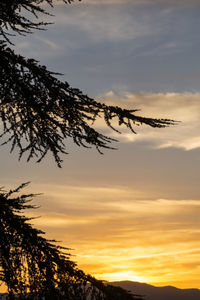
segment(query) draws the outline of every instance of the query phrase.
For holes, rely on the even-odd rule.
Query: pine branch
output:
[[[129,110],[114,106],[110,106],[96,101],[83,94],[80,90],[71,88],[68,83],[60,81],[55,77],[56,73],[48,71],[45,66],[41,66],[33,59],[26,59],[22,56],[16,54],[2,42],[0,44],[0,53],[1,57],[0,66],[0,118],[3,124],[3,130],[0,137],[7,137],[3,144],[11,144],[11,153],[15,148],[19,148],[19,160],[25,152],[28,154],[27,161],[35,157],[39,163],[49,151],[52,153],[58,166],[61,167],[61,161],[60,154],[67,153],[65,142],[67,138],[72,139],[74,143],[79,146],[88,147],[94,146],[101,154],[103,149],[113,149],[111,143],[115,140],[97,131],[93,126],[94,121],[98,118],[103,118],[108,127],[117,131],[112,125],[113,118],[117,120],[119,125],[124,125],[135,134],[134,125],[146,124],[152,127],[164,127],[175,124],[174,121],[166,119],[157,119],[141,117],[136,115],[137,110]]]

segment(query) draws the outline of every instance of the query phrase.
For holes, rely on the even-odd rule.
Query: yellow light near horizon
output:
[[[100,279],[101,280],[105,280],[110,282],[113,281],[133,281],[142,282],[146,282],[148,281],[147,278],[140,276],[139,276],[135,273],[131,271],[123,271],[121,272],[106,273],[100,274],[95,274],[96,278]]]
[[[44,200],[48,201],[48,211],[42,210],[39,214],[43,217],[32,221],[36,227],[45,231],[49,239],[56,238],[64,247],[74,249],[69,251],[73,255],[72,260],[76,262],[79,268],[101,280],[112,281],[132,281],[141,282],[157,286],[172,285],[178,288],[199,288],[199,273],[200,267],[197,263],[200,257],[199,224],[200,201],[196,199],[169,199],[161,193],[158,195],[147,191],[125,186],[99,185],[52,185],[47,184],[34,188],[45,194]],[[33,217],[39,215],[31,211],[28,216]]]

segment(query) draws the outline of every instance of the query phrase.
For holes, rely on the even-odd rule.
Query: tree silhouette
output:
[[[129,110],[116,106],[110,106],[90,98],[79,90],[71,87],[67,82],[63,82],[57,79],[58,73],[51,72],[32,58],[28,59],[15,53],[11,48],[11,38],[13,33],[24,35],[35,29],[44,30],[47,23],[39,21],[39,13],[50,15],[42,5],[46,3],[52,7],[54,0],[0,0],[0,34],[2,38],[0,42],[0,100],[1,138],[5,138],[2,144],[11,144],[11,152],[17,147],[19,151],[19,158],[27,152],[27,161],[35,157],[39,163],[48,152],[52,153],[57,164],[60,168],[62,161],[59,155],[66,153],[65,139],[70,137],[77,146],[89,147],[94,146],[101,153],[104,148],[112,149],[111,142],[115,140],[105,135],[95,129],[93,124],[97,118],[103,118],[109,128],[118,131],[112,124],[113,119],[117,120],[119,125],[124,125],[135,134],[134,125],[146,124],[152,127],[164,127],[174,124],[173,120],[163,119],[147,118],[136,115],[137,109]],[[66,249],[59,247],[55,243],[44,238],[42,231],[36,229],[29,223],[30,219],[20,214],[23,209],[34,207],[27,203],[34,195],[30,194],[13,197],[13,194],[17,193],[27,184],[23,184],[17,189],[7,192],[0,190],[0,280],[7,284],[10,299],[14,299],[16,295],[21,299],[56,299],[96,300],[129,299],[141,299],[141,297],[133,295],[122,289],[105,284],[79,270],[74,262],[70,258],[70,254],[66,254]],[[74,0],[62,0],[70,4]],[[31,13],[30,19],[24,12]],[[34,23],[32,16],[36,19]]]
[[[35,208],[29,203],[35,195],[31,194],[18,194],[27,184],[26,182],[14,190],[7,191],[0,190],[0,234],[1,238],[0,249],[0,279],[7,285],[9,294],[8,299],[15,299],[15,294],[19,295],[19,299],[43,300],[41,299],[52,300],[62,299],[69,300],[84,300],[89,299],[93,300],[136,299],[140,300],[143,298],[131,294],[123,289],[107,285],[86,274],[77,268],[76,264],[70,260],[70,255],[66,251],[70,250],[56,245],[54,241],[48,240],[42,236],[45,233],[35,228],[28,222],[32,218],[28,218],[20,213],[25,209]]]

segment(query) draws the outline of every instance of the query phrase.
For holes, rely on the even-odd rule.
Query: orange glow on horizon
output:
[[[198,261],[200,261],[200,247],[199,234],[200,222],[199,218],[200,208],[200,201],[194,200],[154,199],[144,192],[125,187],[106,187],[59,186],[57,195],[53,193],[54,187],[43,186],[45,196],[53,206],[49,205],[49,213],[43,212],[40,218],[35,220],[35,225],[48,233],[47,237],[62,241],[61,245],[73,249],[72,258],[82,270],[100,279],[108,281],[115,281],[126,280],[147,283],[157,286],[168,285],[173,285],[179,288],[198,288],[200,284],[199,276],[200,268]],[[54,203],[62,208],[61,213],[54,213]]]
[[[141,276],[135,275],[137,274],[131,271],[122,271],[120,272],[110,273],[98,274],[94,274],[97,279],[108,281],[110,282],[115,281],[130,281],[143,282],[147,282],[148,280],[148,279]]]
[[[181,288],[200,288],[199,276],[200,268],[200,243],[199,239],[200,227],[199,215],[200,211],[200,201],[194,200],[153,199],[153,196],[147,194],[143,191],[120,187],[104,188],[99,187],[87,188],[79,186],[59,186],[57,195],[52,192],[56,187],[44,185],[43,190],[45,199],[49,200],[48,212],[41,210],[28,212],[27,217],[40,215],[42,217],[31,221],[36,227],[47,232],[46,238],[58,240],[60,245],[71,249],[72,258],[83,271],[105,281],[134,281],[146,283],[158,286],[171,285]],[[55,212],[55,206],[61,207],[60,211]],[[34,189],[41,191],[41,187]],[[150,201],[146,199],[151,196]]]

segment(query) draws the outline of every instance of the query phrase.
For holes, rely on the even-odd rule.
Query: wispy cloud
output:
[[[79,29],[89,35],[90,39],[96,42],[102,42],[102,40],[117,41],[121,41],[132,40],[138,37],[144,36],[151,32],[147,22],[139,22],[137,15],[136,14],[134,18],[131,14],[127,14],[127,9],[121,11],[118,7],[112,6],[106,9],[101,5],[98,9],[92,6],[88,8],[88,7],[83,5],[80,10],[80,7],[75,7],[69,8],[73,10],[72,14],[67,13],[67,8],[62,9],[62,7],[58,10],[58,14],[56,20],[55,19],[57,25],[66,26],[73,26],[74,29]]]
[[[58,194],[53,197],[51,202],[49,198],[53,189],[49,184],[43,187],[46,191],[46,196],[49,200],[49,211],[41,211],[41,218],[34,221],[36,226],[48,231],[48,236],[62,240],[64,246],[76,249],[71,253],[76,254],[74,258],[85,271],[93,274],[100,278],[111,280],[126,279],[158,283],[162,282],[175,282],[180,274],[185,281],[198,276],[199,269],[198,265],[200,245],[198,237],[200,232],[199,228],[200,222],[199,218],[200,206],[200,200],[180,200],[166,199],[138,200],[133,189],[96,187],[92,188],[77,186],[57,186]],[[61,208],[60,212],[55,213],[55,200],[56,196],[56,206]]]
[[[151,146],[158,148],[165,148],[169,147],[180,148],[186,150],[192,150],[200,147],[200,138],[199,134],[200,130],[200,94],[198,93],[193,94],[191,93],[142,93],[126,93],[118,95],[111,91],[101,97],[105,100],[105,102],[122,106],[128,108],[132,108],[141,109],[141,112],[137,112],[138,115],[157,118],[166,118],[180,121],[177,125],[162,129],[158,129],[146,127],[136,128],[136,130],[139,134],[137,135],[127,132],[127,130],[122,129],[123,134],[121,136],[114,133],[114,136],[125,142],[135,142],[148,141]]]

